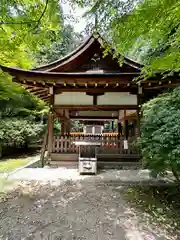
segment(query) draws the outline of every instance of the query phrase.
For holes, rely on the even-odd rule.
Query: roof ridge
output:
[[[67,54],[63,57],[50,63],[46,64],[43,65],[35,68],[30,69],[35,71],[37,70],[48,71],[49,67],[51,67],[50,69],[52,68],[54,64],[58,64],[57,65],[61,63],[63,61],[70,57],[76,53],[88,43],[93,37],[93,35],[92,35],[88,37],[78,46],[78,47],[71,52]]]

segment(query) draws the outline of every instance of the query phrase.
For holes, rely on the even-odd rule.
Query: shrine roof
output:
[[[49,64],[43,66],[28,70],[21,69],[13,67],[0,66],[0,67],[4,72],[8,72],[13,78],[13,80],[24,86],[27,90],[45,101],[49,101],[51,95],[49,92],[51,87],[53,87],[53,93],[55,93],[66,91],[79,91],[99,93],[101,92],[116,91],[137,92],[138,86],[137,82],[132,80],[140,75],[141,71],[142,65],[126,57],[123,57],[123,61],[120,65],[117,59],[113,57],[113,50],[104,56],[104,45],[105,41],[98,35],[92,35],[83,42],[78,48],[69,54],[62,58]],[[171,79],[167,78],[161,81],[161,77],[157,77],[154,79],[149,79],[143,83],[144,88],[150,89],[151,88],[161,88],[162,85],[168,87],[171,83]],[[179,76],[176,80],[175,84],[179,84]]]
[[[58,74],[64,76],[75,76],[79,75],[86,76],[93,75],[98,76],[111,74],[114,75],[119,74],[119,75],[135,73],[137,76],[140,71],[141,65],[128,58],[124,57],[122,66],[119,65],[118,60],[113,58],[113,55],[109,53],[105,56],[103,56],[104,49],[103,44],[104,40],[98,35],[96,38],[93,34],[87,39],[76,49],[72,52],[64,57],[58,60],[43,66],[28,70],[17,68],[12,67],[0,66],[2,70],[10,73],[11,74],[26,74],[37,76],[41,75],[44,76],[49,74],[51,75],[58,76]]]
[[[70,53],[64,57],[51,63],[32,69],[33,70],[52,72],[74,71],[73,65],[74,63],[78,64],[78,65],[82,63],[84,59],[91,57],[92,57],[96,54],[102,54],[104,50],[104,45],[105,41],[99,34],[95,35],[93,34],[85,40],[80,46]],[[129,58],[125,57],[123,57],[124,61],[124,64],[130,67],[135,69],[135,71],[139,70],[143,66]]]

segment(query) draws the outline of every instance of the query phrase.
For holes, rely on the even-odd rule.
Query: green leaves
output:
[[[171,72],[176,72],[180,71],[180,26],[179,22],[180,16],[180,0],[150,0],[140,1],[137,0],[125,1],[105,0],[91,1],[86,0],[82,1],[75,1],[85,6],[89,6],[90,10],[86,12],[90,15],[98,16],[98,29],[105,39],[114,44],[117,53],[128,56],[134,60],[149,66],[143,69],[143,73],[144,77],[148,77],[158,72],[164,73]]]
[[[52,32],[56,34],[57,30],[60,31],[62,24],[62,12],[59,4],[57,0],[48,1],[32,0],[20,0],[15,2],[8,0],[4,0],[0,7],[0,12],[4,12],[0,17],[0,40],[1,38],[0,51],[2,56],[0,62],[0,64],[23,67],[24,68],[28,68],[32,66],[33,62],[30,57],[30,53],[38,49],[43,45],[51,42],[53,36]]]
[[[40,123],[36,123],[28,119],[16,118],[8,118],[1,120],[0,121],[0,127],[1,125],[0,132],[0,138],[1,146],[5,147],[6,146],[19,146],[24,145],[38,139],[42,134],[44,130],[44,125],[43,125]]]
[[[27,69],[31,68],[35,63],[34,52],[39,50],[40,47],[50,44],[53,39],[59,34],[63,24],[63,18],[61,8],[57,0],[20,0],[16,1],[8,0],[2,0],[0,4],[0,65],[12,66]],[[10,113],[13,115],[19,112],[14,110],[18,102],[20,108],[26,107],[27,102],[31,103],[34,102],[34,105],[37,105],[37,101],[29,95],[21,88],[16,84],[12,82],[11,77],[4,73],[0,69],[0,103],[2,114]]]
[[[137,144],[140,148],[142,153],[143,161],[144,165],[150,169],[155,175],[166,172],[168,170],[172,170],[172,166],[177,173],[178,178],[180,178],[180,160],[179,162],[180,156],[180,112],[179,108],[180,104],[180,88],[176,88],[171,92],[163,94],[158,97],[151,100],[143,105],[143,117],[141,123],[141,137],[138,139]]]
[[[74,30],[72,26],[70,25],[65,25],[62,31],[58,31],[59,33],[55,41],[48,45],[45,45],[37,52],[35,54],[36,61],[35,66],[37,65],[41,65],[53,62],[53,61],[57,60],[74,50],[76,47],[80,45],[81,39],[82,38],[80,34],[74,32]]]

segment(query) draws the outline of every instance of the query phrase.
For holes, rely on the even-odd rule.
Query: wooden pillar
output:
[[[141,86],[138,87],[137,102],[138,106],[137,111],[137,133],[139,137],[140,135],[140,116],[141,102],[141,96],[143,92],[143,90]]]
[[[140,109],[137,109],[137,135],[140,136]]]
[[[52,152],[53,140],[53,135],[54,121],[54,116],[52,112],[50,112],[48,116],[48,153],[49,157]]]
[[[69,120],[69,111],[70,110],[66,109],[65,108],[64,115],[67,119],[64,123],[64,125],[65,131],[64,129],[65,133],[65,134],[69,134],[70,132],[70,127],[69,123],[70,125]]]
[[[137,119],[134,119],[133,122],[133,136],[137,136],[137,130],[138,128],[137,123]]]
[[[64,135],[65,133],[65,126],[64,121],[61,121],[61,135]]]
[[[124,123],[124,131],[125,139],[127,140],[129,135],[128,122],[127,118]]]
[[[50,100],[50,109],[48,117],[48,137],[47,142],[48,156],[48,160],[49,162],[52,151],[53,145],[53,141],[54,133],[53,135],[54,125],[54,116],[53,112],[54,100],[54,88],[52,87],[49,88]]]
[[[124,137],[127,141],[128,138],[128,134],[129,136],[128,131],[128,120],[126,118],[126,110],[124,110],[124,133],[123,131],[124,135]]]
[[[65,122],[64,125],[64,130],[65,134],[68,134],[69,136],[70,132],[70,123],[69,122]]]
[[[122,134],[122,127],[121,122],[118,122],[118,136],[121,136]]]
[[[112,128],[112,132],[114,132],[114,120],[112,120],[111,124]]]
[[[68,135],[69,135],[71,130],[71,126],[70,122],[67,122],[66,130]]]
[[[121,121],[121,110],[119,110],[118,115],[118,139],[120,139],[120,137],[122,134],[122,125],[120,119]]]

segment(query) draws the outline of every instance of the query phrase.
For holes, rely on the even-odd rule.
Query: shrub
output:
[[[180,89],[179,87],[168,93],[163,94],[155,98],[144,104],[142,109],[143,115],[141,122],[141,137],[137,140],[137,144],[140,148],[141,151],[143,164],[151,170],[153,175],[162,174],[166,173],[167,170],[172,170],[173,173],[176,179],[180,182]]]
[[[0,120],[0,140],[2,148],[5,146],[25,146],[34,141],[38,140],[42,135],[44,131],[44,126],[42,123],[38,123],[33,120],[28,119],[16,118],[5,118]]]

